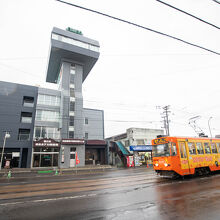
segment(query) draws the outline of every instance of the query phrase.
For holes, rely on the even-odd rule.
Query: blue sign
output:
[[[148,151],[152,151],[152,145],[139,145],[135,146],[130,146],[130,151],[145,151],[143,152]]]

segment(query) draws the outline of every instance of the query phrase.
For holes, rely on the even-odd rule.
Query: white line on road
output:
[[[14,205],[28,203],[32,202],[33,203],[45,202],[52,201],[62,200],[75,199],[87,197],[92,197],[98,195],[96,194],[88,194],[88,195],[72,196],[64,197],[54,198],[48,199],[34,200],[19,202],[4,203],[0,204],[0,206]]]

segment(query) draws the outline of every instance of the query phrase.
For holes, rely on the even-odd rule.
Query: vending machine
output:
[[[133,156],[127,156],[127,167],[134,167],[134,161]]]

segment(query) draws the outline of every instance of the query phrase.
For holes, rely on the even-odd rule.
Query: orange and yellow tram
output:
[[[157,138],[152,140],[153,166],[155,171],[162,176],[167,176],[172,177],[190,175],[202,175],[207,174],[211,172],[220,170],[220,139],[209,138],[201,137],[203,138],[182,137],[178,137],[160,136]]]

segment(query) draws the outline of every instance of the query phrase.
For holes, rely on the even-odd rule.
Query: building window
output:
[[[71,89],[74,89],[75,85],[74,87],[74,84],[71,83],[70,86]]]
[[[75,152],[76,151],[76,147],[71,147],[70,150],[70,152]]]
[[[99,52],[99,47],[95,45],[89,44],[88,43],[79,41],[75,39],[63,36],[53,33],[52,34],[52,39],[56,40],[69,44],[77,46],[83,48],[87,49],[92,51]]]
[[[69,126],[74,126],[74,118],[75,117],[71,116],[70,115]]]
[[[74,116],[74,114],[75,116],[74,111],[70,111],[69,114],[70,116]]]
[[[144,145],[144,139],[136,139],[137,146],[138,145]]]
[[[24,96],[23,99],[23,106],[26,107],[34,107],[34,97]]]
[[[129,147],[130,145],[130,141],[129,140],[125,140],[125,147]]]
[[[73,74],[74,76],[75,72],[75,68],[74,70],[71,66],[70,73],[71,74]]]
[[[69,131],[69,138],[74,138],[74,131]]]
[[[85,139],[88,139],[88,133],[85,133]]]
[[[44,105],[56,106],[60,106],[60,97],[56,96],[47,95],[41,94],[38,95],[37,104]]]
[[[36,126],[35,129],[34,134],[34,138],[36,139],[41,138],[45,138],[60,139],[60,132],[58,128],[50,127],[46,127]]]
[[[75,97],[70,97],[70,102],[75,102]]]
[[[75,97],[75,94],[74,89],[70,89],[70,97]]]
[[[88,118],[85,118],[85,124],[88,124]]]
[[[19,129],[18,138],[18,140],[22,141],[26,141],[30,140],[30,129]]]
[[[70,102],[70,111],[75,111],[75,103],[74,102]]]
[[[74,121],[70,121],[69,124],[69,126],[74,126]]]
[[[32,113],[26,112],[21,112],[21,123],[32,123]]]
[[[70,74],[70,84],[74,84],[74,75],[72,74]],[[70,88],[71,88],[71,87],[70,86]]]
[[[37,110],[36,113],[36,120],[39,121],[50,121],[59,122],[59,116],[60,118],[59,112],[55,111],[41,110]]]
[[[73,126],[69,126],[69,131],[74,131],[74,127]]]

